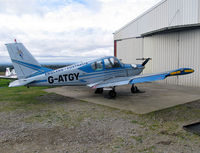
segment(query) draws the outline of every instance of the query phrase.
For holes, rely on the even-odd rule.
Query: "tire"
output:
[[[109,94],[110,98],[115,98],[116,96],[116,92],[114,90],[110,90],[112,91],[109,91]]]
[[[137,86],[132,86],[131,88],[131,92],[134,93],[138,93],[139,92],[139,88],[138,90]]]
[[[98,88],[95,90],[95,94],[102,94],[103,92],[103,88]]]

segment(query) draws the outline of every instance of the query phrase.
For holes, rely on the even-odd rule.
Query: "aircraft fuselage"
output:
[[[36,81],[28,85],[31,86],[72,86],[76,85],[79,86],[83,86],[89,84],[90,84],[104,80],[117,77],[123,77],[139,75],[143,70],[145,68],[141,65],[135,65],[134,67],[130,64],[122,64],[117,58],[113,57],[106,57],[101,59],[93,60],[93,61],[76,64],[62,68],[48,72],[44,74],[38,76],[34,76]],[[108,59],[113,59],[118,62],[116,67],[111,65],[110,67],[107,67],[108,63],[105,63],[110,60]],[[93,65],[98,62],[99,64],[96,69],[95,69]]]

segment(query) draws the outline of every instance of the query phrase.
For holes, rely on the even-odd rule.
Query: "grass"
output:
[[[50,124],[52,123],[58,125],[70,126],[74,126],[78,125],[86,118],[104,118],[104,113],[101,112],[97,113],[93,116],[94,111],[89,113],[81,110],[76,110],[74,107],[74,110],[66,110],[66,104],[72,100],[70,99],[64,98],[61,96],[55,94],[47,93],[42,90],[47,88],[45,87],[33,87],[29,88],[23,87],[18,87],[10,88],[6,87],[9,82],[8,80],[2,80],[1,85],[2,83],[3,88],[0,88],[0,112],[13,112],[26,113],[31,114],[27,116],[22,120],[28,123],[42,123],[46,122]]]
[[[30,109],[34,109],[36,106],[37,108],[39,107],[43,104],[41,103],[40,102],[38,106],[38,102],[38,101],[36,97],[41,96],[47,94],[41,89],[46,89],[43,87],[35,87],[31,88],[21,87],[8,88],[7,85],[9,84],[10,80],[6,80],[2,79],[4,80],[0,80],[0,85],[4,88],[0,88],[0,105],[2,105],[0,108],[0,112],[5,111],[13,111],[19,109],[25,109],[23,110]],[[35,105],[36,103],[37,105]]]
[[[8,87],[8,86],[11,81],[10,79],[0,79],[0,87]]]

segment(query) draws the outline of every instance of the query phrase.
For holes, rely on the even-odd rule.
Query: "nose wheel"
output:
[[[139,93],[140,91],[138,88],[138,87],[133,84],[131,88],[131,92],[134,93]]]

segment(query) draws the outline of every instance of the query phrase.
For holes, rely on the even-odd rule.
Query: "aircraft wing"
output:
[[[195,72],[193,71],[195,70],[188,68],[180,68],[182,69],[172,70],[174,71],[169,71],[161,73],[151,74],[140,75],[129,77],[117,77],[106,80],[99,82],[87,85],[90,87],[95,88],[100,88],[111,87],[123,85],[130,84],[142,83],[147,82],[151,82],[160,80],[164,80],[166,78],[171,76],[184,75]]]

